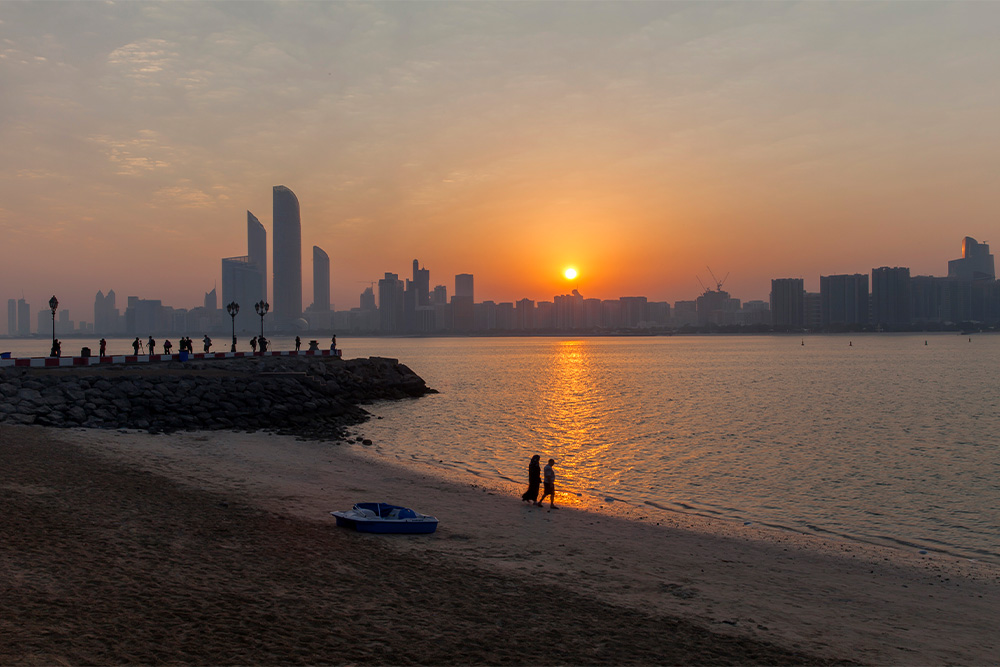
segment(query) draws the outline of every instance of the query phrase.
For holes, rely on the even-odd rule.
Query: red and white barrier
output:
[[[180,354],[154,354],[152,355],[124,355],[80,357],[2,358],[0,358],[0,367],[64,367],[87,366],[106,364],[128,364],[173,361],[183,361]],[[186,354],[186,361],[269,356],[327,356],[342,357],[342,350],[321,350],[311,351],[269,351],[264,353],[232,352],[202,353]]]

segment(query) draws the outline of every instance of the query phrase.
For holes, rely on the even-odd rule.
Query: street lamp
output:
[[[231,352],[235,353],[236,351],[235,319],[240,309],[239,304],[234,301],[225,306],[232,319],[232,341]]]
[[[254,304],[255,309],[257,313],[261,319],[261,331],[260,338],[264,340],[264,317],[269,309],[269,303],[263,300]]]
[[[54,294],[49,301],[49,305],[52,315],[52,344],[50,356],[54,357],[57,356],[55,332],[55,317],[58,306],[58,300]]]

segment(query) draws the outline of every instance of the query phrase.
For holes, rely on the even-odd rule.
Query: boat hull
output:
[[[417,513],[410,509],[383,503],[358,503],[351,510],[330,512],[336,519],[338,526],[349,528],[361,532],[383,534],[429,534],[436,531],[438,520],[434,517]]]

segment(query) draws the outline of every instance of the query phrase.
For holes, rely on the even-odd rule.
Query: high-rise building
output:
[[[204,299],[204,307],[206,310],[213,311],[218,309],[218,297],[216,288],[213,288],[210,292],[206,293]]]
[[[386,334],[397,334],[402,332],[404,321],[404,282],[400,281],[397,274],[387,272],[384,278],[379,280],[379,330]]]
[[[247,210],[247,228],[248,250],[247,256],[250,263],[256,266],[260,271],[263,282],[263,289],[255,302],[261,300],[267,301],[267,255],[266,240],[267,236],[265,228],[251,212]]]
[[[9,299],[7,306],[7,325],[8,335],[13,336],[17,335],[17,301],[14,299]]]
[[[623,322],[622,326],[626,328],[638,328],[644,324],[647,320],[647,298],[636,296],[634,297],[620,297],[619,301],[622,303],[622,312]]]
[[[442,285],[437,285],[430,296],[432,306],[433,305],[443,305],[448,303],[446,286]]]
[[[120,314],[116,306],[116,295],[114,290],[109,290],[108,295],[103,295],[101,291],[96,294],[94,306],[94,334],[105,335],[119,333],[120,329],[119,320]]]
[[[805,324],[805,298],[804,281],[800,278],[787,278],[785,279],[772,279],[771,284],[770,305],[772,325],[785,327],[802,328]]]
[[[361,293],[359,306],[361,311],[376,311],[377,309],[376,301],[373,288],[372,287],[368,287]]]
[[[901,267],[881,267],[872,269],[871,316],[871,321],[873,325],[886,328],[896,328],[906,326],[911,323],[911,296],[910,273],[909,268]]]
[[[463,332],[472,331],[475,325],[474,304],[474,279],[472,274],[457,274],[455,280],[455,295],[452,299],[452,326],[454,330]]]
[[[990,252],[988,244],[984,243],[981,244],[971,237],[964,237],[962,244],[962,258],[948,261],[948,277],[965,280],[995,280],[994,257]]]
[[[869,321],[869,276],[865,274],[820,276],[821,326],[858,326],[867,325]]]
[[[429,272],[426,268],[419,268],[418,260],[413,259],[413,275],[412,279],[416,289],[416,306],[426,306],[430,305]]]
[[[17,301],[17,322],[18,326],[17,331],[19,336],[29,336],[31,333],[31,326],[30,303],[29,305],[23,297]]]
[[[471,274],[457,274],[455,280],[455,296],[474,298],[474,276]]]
[[[262,300],[267,301],[267,285],[266,232],[263,226],[251,212],[247,211],[247,255],[222,259],[222,301],[225,307],[234,302],[239,305],[240,309],[233,322],[237,332],[256,331],[258,322],[254,304]]]
[[[273,294],[272,312],[278,324],[287,324],[300,318],[302,314],[301,226],[299,203],[295,195],[289,188],[280,185],[273,187]]]
[[[330,311],[330,262],[328,254],[317,246],[313,246],[313,299],[312,310],[319,311]]]

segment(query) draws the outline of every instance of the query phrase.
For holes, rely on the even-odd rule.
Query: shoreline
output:
[[[718,636],[782,647],[803,654],[793,661],[845,660],[876,664],[897,663],[983,664],[997,655],[994,629],[1000,617],[996,600],[1000,587],[1000,568],[934,554],[915,556],[904,552],[670,512],[642,521],[628,515],[653,511],[616,508],[606,513],[583,512],[568,506],[554,512],[528,507],[504,488],[453,470],[449,480],[401,457],[351,446],[258,433],[178,433],[167,436],[131,432],[74,430],[44,433],[96,456],[206,492],[242,494],[255,506],[366,542],[371,541],[334,527],[328,512],[361,501],[383,500],[409,506],[442,520],[437,533],[425,540],[375,539],[404,558],[473,567],[657,619],[679,619]]]

